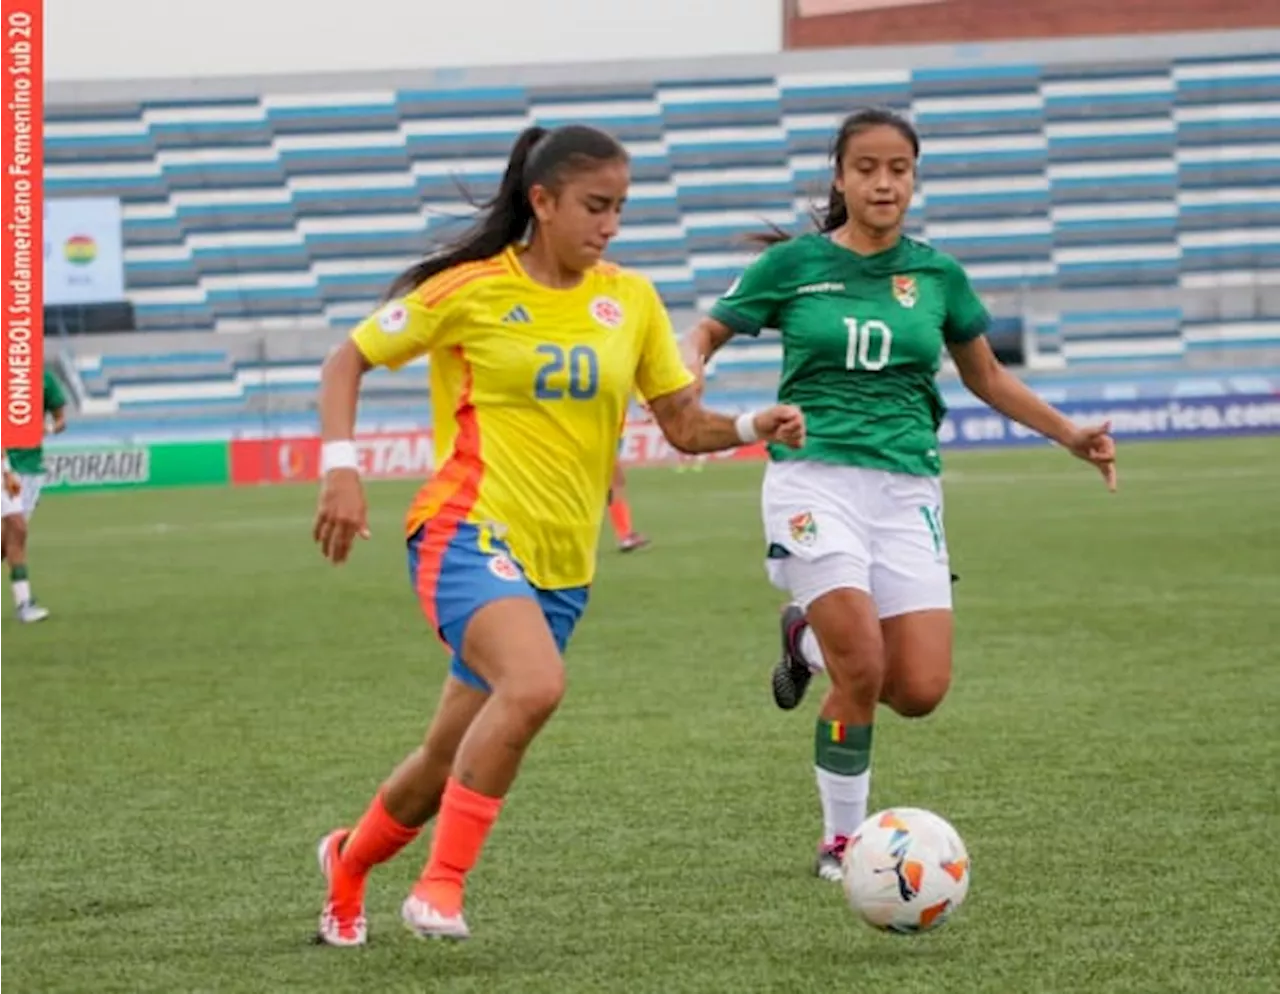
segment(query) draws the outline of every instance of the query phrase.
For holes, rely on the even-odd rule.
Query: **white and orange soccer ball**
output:
[[[865,820],[852,834],[843,858],[843,886],[849,903],[865,922],[880,930],[906,934],[918,934],[938,928],[958,909],[967,896],[970,880],[970,860],[964,842],[954,828],[938,815],[920,808],[897,807],[877,812]]]

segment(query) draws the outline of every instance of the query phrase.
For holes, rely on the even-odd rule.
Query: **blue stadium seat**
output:
[[[140,328],[239,328],[255,320],[313,319],[343,326],[369,310],[393,275],[435,239],[454,235],[498,185],[512,140],[526,125],[589,121],[618,135],[632,152],[633,190],[613,256],[648,273],[672,306],[691,305],[719,294],[755,254],[748,236],[771,227],[803,231],[811,205],[824,203],[831,178],[829,142],[843,115],[861,106],[886,106],[911,114],[923,136],[922,186],[909,218],[909,230],[960,257],[979,291],[1076,290],[1246,285],[1280,266],[1280,55],[1171,61],[1137,56],[1131,60],[1094,63],[799,72],[712,79],[661,78],[610,83],[302,93],[47,107],[45,190],[50,197],[111,195],[123,201],[126,283]],[[1120,357],[1175,353],[1181,346],[1180,318],[1143,307],[1115,322],[1069,310],[1031,324],[1037,347],[1075,362]],[[1186,347],[1217,348],[1272,340],[1270,324],[1226,321],[1187,326]],[[765,352],[745,352],[725,365],[752,364]]]
[[[1181,328],[1182,314],[1178,308],[1070,312],[1061,314],[1058,325],[1064,357],[1073,363],[1136,361],[1144,362],[1181,356],[1184,350]]]

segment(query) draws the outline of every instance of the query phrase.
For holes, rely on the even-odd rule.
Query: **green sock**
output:
[[[818,768],[843,776],[856,776],[866,772],[870,764],[873,726],[869,724],[855,726],[847,725],[841,722],[818,718],[815,731],[815,764]]]
[[[815,735],[815,774],[823,813],[824,847],[834,847],[843,839],[849,839],[866,818],[870,780],[869,770],[873,727],[869,725],[853,726],[818,718]]]
[[[25,564],[11,567],[10,574],[13,596],[16,604],[19,608],[31,601],[30,585],[28,581],[28,570]]]

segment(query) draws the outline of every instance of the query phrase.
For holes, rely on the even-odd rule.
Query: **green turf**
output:
[[[3,980],[13,992],[548,992],[1056,992],[1269,994],[1277,989],[1280,660],[1280,444],[1270,439],[1124,447],[1121,494],[1109,497],[1091,471],[1048,449],[950,457],[948,531],[959,582],[956,682],[942,710],[923,722],[884,717],[877,732],[872,803],[923,805],[950,817],[969,843],[975,871],[969,902],[940,933],[911,939],[878,935],[854,922],[837,889],[808,876],[818,822],[811,767],[813,699],[791,715],[774,710],[768,692],[778,596],[763,578],[756,466],[716,466],[699,475],[657,470],[632,474],[637,519],[655,545],[635,557],[605,552],[591,609],[571,650],[569,698],[532,753],[473,880],[469,917],[477,938],[460,949],[417,943],[398,926],[398,905],[426,850],[421,842],[375,875],[369,889],[372,946],[353,952],[309,947],[322,892],[312,850],[322,832],[359,814],[376,784],[420,734],[441,680],[443,660],[409,593],[398,526],[408,486],[372,486],[374,539],[341,571],[326,566],[309,541],[311,487],[48,497],[36,517],[31,576],[53,619],[23,628],[6,613],[3,631]]]

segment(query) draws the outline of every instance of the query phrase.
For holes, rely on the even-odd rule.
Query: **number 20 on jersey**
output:
[[[576,345],[566,350],[557,344],[540,344],[535,351],[545,359],[535,378],[535,397],[540,400],[559,400],[567,397],[574,400],[591,400],[597,395],[599,387],[599,360],[595,349],[585,345]]]

